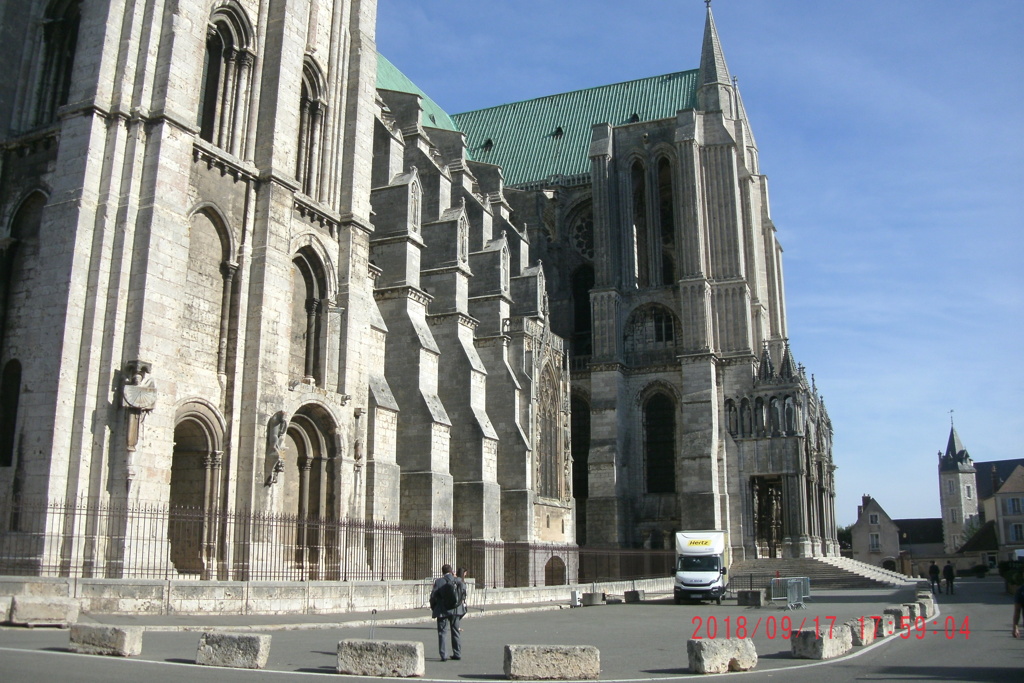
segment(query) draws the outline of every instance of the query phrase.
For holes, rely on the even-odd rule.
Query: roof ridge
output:
[[[699,72],[699,68],[695,68],[662,74],[583,88],[526,99],[513,101],[487,107],[451,114],[452,118],[519,104],[529,103],[563,96],[632,84],[667,77]]]

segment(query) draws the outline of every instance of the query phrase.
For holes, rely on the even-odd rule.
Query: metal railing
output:
[[[89,498],[70,501],[0,499],[0,575],[84,578],[269,581],[356,581],[423,580],[436,574],[442,562],[466,568],[478,587],[565,585],[569,583],[671,577],[675,560],[673,551],[594,548],[580,548],[573,544],[507,542],[474,538],[470,532],[458,528],[405,525],[356,519],[325,519],[284,514],[172,506],[162,503],[97,501]]]
[[[579,552],[579,583],[613,580],[629,580],[651,578],[661,578],[673,576],[676,558],[673,550],[622,549],[593,548],[580,547]]]

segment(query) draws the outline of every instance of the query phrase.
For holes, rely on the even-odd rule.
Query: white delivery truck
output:
[[[727,532],[720,530],[695,530],[676,532],[676,559],[674,589],[674,600],[677,605],[687,601],[714,600],[720,605],[726,588],[727,558]]]

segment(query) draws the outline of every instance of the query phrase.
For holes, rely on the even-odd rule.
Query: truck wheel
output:
[[[683,601],[681,597],[679,596],[674,596],[674,603],[677,605],[681,605]]]

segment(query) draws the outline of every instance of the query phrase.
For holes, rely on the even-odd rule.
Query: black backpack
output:
[[[433,606],[437,605],[444,611],[450,611],[455,609],[459,602],[459,596],[455,581],[451,579],[446,574],[445,581],[435,592],[435,598]]]

